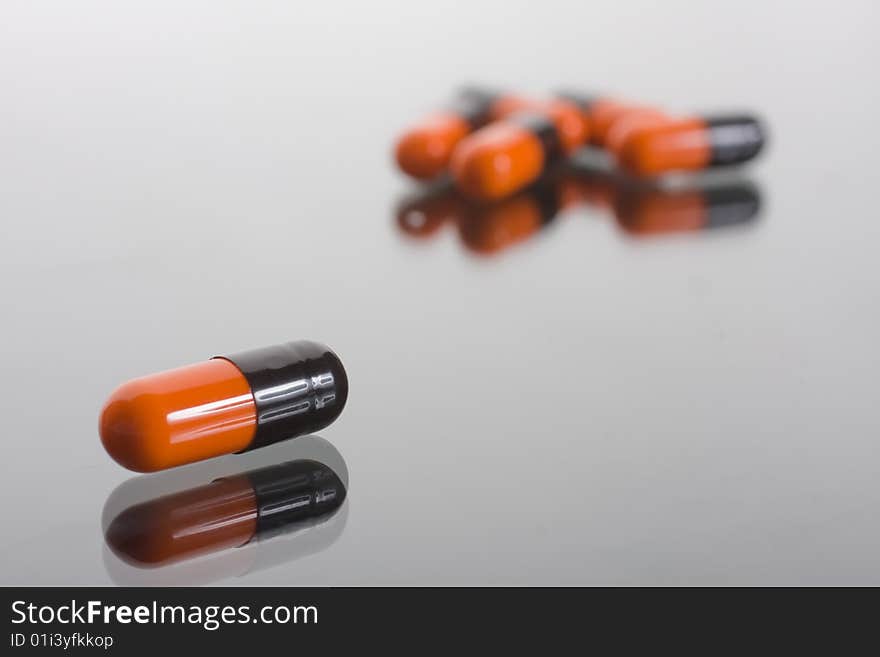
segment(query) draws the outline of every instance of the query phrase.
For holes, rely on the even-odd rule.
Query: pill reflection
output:
[[[200,583],[252,571],[323,549],[339,536],[345,520],[338,522],[347,494],[347,472],[341,456],[330,444],[316,436],[297,439],[291,450],[272,450],[268,456],[249,461],[244,469],[232,470],[224,464],[207,468],[192,467],[182,476],[163,478],[159,475],[136,477],[122,484],[107,500],[102,520],[105,542],[105,563],[113,579],[125,584]],[[323,534],[323,539],[315,541],[315,533]]]
[[[471,253],[482,256],[497,255],[536,236],[565,212],[576,208],[592,210],[611,217],[626,236],[643,238],[690,232],[699,232],[752,223],[759,217],[762,203],[760,189],[753,182],[737,177],[692,177],[683,184],[671,184],[634,178],[595,163],[595,157],[585,161],[569,163],[550,172],[527,190],[497,203],[476,202],[464,196],[447,180],[425,192],[405,199],[396,207],[395,222],[402,235],[421,241],[432,239],[446,228],[457,230],[462,246]]]

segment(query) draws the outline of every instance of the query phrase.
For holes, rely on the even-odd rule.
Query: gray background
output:
[[[352,480],[343,532],[322,550],[299,556],[267,569],[221,574],[213,582],[254,584],[880,584],[880,425],[877,384],[880,286],[878,275],[878,5],[873,2],[534,2],[204,3],[7,2],[0,4],[0,258],[3,455],[0,584],[110,584],[101,531],[102,507],[114,487],[132,476],[104,455],[95,427],[106,394],[125,379],[228,352],[299,337],[324,340],[340,353],[350,373],[353,394],[342,418],[322,434],[344,457]],[[411,185],[391,166],[390,147],[399,128],[439,103],[462,81],[486,82],[537,93],[563,85],[623,94],[678,110],[749,108],[762,112],[772,129],[772,148],[750,172],[767,197],[761,221],[748,229],[640,240],[628,239],[604,212],[573,208],[542,235],[489,260],[465,252],[453,229],[420,244],[397,232],[392,208]]]

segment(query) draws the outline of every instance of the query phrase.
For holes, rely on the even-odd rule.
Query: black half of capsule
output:
[[[297,460],[243,473],[253,487],[257,507],[256,538],[262,539],[291,530],[309,520],[323,517],[339,508],[345,499],[347,493],[344,485],[337,473],[323,463],[310,460]]]
[[[761,197],[760,190],[751,183],[739,183],[713,187],[708,187],[703,190],[703,196],[706,206],[706,228],[717,228],[748,223],[756,219],[761,211]]]
[[[242,373],[250,386],[256,409],[256,426],[254,438],[244,452],[298,436],[316,432],[329,425],[341,414],[348,397],[348,379],[343,365],[334,352],[324,345],[315,342],[300,340],[218,357],[233,363]]]
[[[558,162],[564,158],[564,152],[555,123],[548,117],[543,115],[529,112],[520,112],[510,117],[510,121],[530,132],[539,139],[544,153],[544,169]]]
[[[474,130],[478,129],[488,123],[491,117],[492,105],[502,96],[498,92],[476,87],[465,87],[460,90],[450,107],[450,111],[464,119]]]
[[[764,146],[766,139],[765,131],[760,121],[753,117],[746,115],[707,116],[704,121],[709,134],[710,154],[710,166],[718,166],[742,163],[752,159],[757,156]]]

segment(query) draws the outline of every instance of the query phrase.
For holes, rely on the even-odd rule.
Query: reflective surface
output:
[[[97,417],[105,397],[123,380],[225,353],[307,336],[333,346],[350,374],[351,394],[344,414],[321,434],[343,454],[352,476],[343,531],[320,549],[269,566],[201,577],[154,569],[174,582],[265,584],[447,584],[880,583],[880,423],[876,377],[880,367],[880,292],[876,250],[880,241],[876,63],[880,58],[876,3],[779,3],[609,2],[581,6],[560,2],[476,2],[463,14],[451,5],[395,2],[304,7],[162,3],[136,8],[94,3],[5,3],[0,10],[0,204],[4,458],[1,485],[0,584],[103,584],[127,580],[110,572],[99,516],[110,491],[131,476],[107,457],[97,437]],[[537,95],[566,87],[637,101],[683,115],[755,111],[769,127],[766,153],[734,179],[760,190],[756,218],[727,228],[639,233],[621,229],[621,208],[598,201],[563,205],[545,229],[532,230],[530,202],[522,202],[512,229],[469,228],[469,243],[499,245],[489,257],[463,245],[457,223],[446,223],[426,240],[399,229],[397,204],[422,190],[396,172],[390,151],[400,129],[447,101],[457,85],[470,82]],[[668,208],[670,201],[641,201],[635,208]],[[495,208],[493,226],[512,221]],[[220,459],[236,471],[240,455]]]

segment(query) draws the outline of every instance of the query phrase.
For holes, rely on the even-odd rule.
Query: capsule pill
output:
[[[656,176],[675,171],[698,171],[712,167],[744,163],[756,157],[765,146],[765,133],[761,124],[756,118],[746,115],[719,115],[670,120],[633,131],[619,149],[617,156],[622,166],[631,173],[643,176]]]
[[[322,429],[332,423],[342,412],[348,396],[347,375],[339,358],[327,346],[303,340],[213,358],[203,362],[134,379],[123,384],[112,393],[102,410],[99,426],[101,441],[111,457],[124,467],[141,472],[152,472],[225,454],[249,450]]]
[[[563,100],[553,100],[531,110],[515,114],[475,132],[463,140],[455,151],[451,164],[451,171],[457,185],[466,195],[479,200],[499,200],[523,189],[537,180],[551,166],[573,152],[587,141],[589,134],[588,124],[583,115],[574,104]]]

